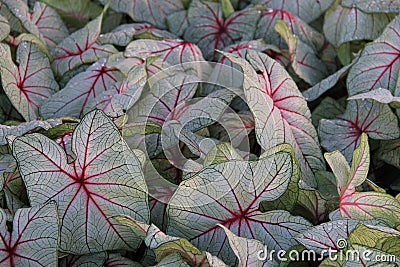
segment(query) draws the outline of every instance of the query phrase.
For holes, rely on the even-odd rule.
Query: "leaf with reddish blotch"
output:
[[[69,34],[67,29],[57,12],[53,9],[45,4],[40,2],[35,2],[33,9],[33,11],[30,11],[28,5],[21,0],[4,0],[3,2],[8,8],[13,15],[20,20],[24,28],[29,32],[35,35],[39,38],[44,42],[45,42],[50,50],[53,50],[58,43],[66,38]]]
[[[397,227],[400,223],[400,219],[398,215],[400,212],[400,202],[390,195],[380,192],[358,192],[356,187],[362,184],[366,179],[368,173],[370,162],[370,149],[368,143],[368,138],[364,132],[361,136],[360,145],[354,151],[352,158],[351,168],[344,157],[338,150],[330,153],[325,153],[325,158],[330,166],[336,178],[339,197],[339,205],[341,216],[361,220],[373,219],[381,220],[391,227]]]
[[[321,144],[327,151],[339,150],[349,162],[354,150],[358,145],[362,133],[367,133],[370,138],[380,140],[397,139],[400,135],[400,130],[398,126],[398,120],[396,116],[392,111],[388,105],[372,100],[350,100],[347,105],[345,113],[333,119],[321,119],[318,128]]]
[[[257,38],[263,38],[266,42],[266,43],[275,45],[281,48],[286,48],[287,46],[285,42],[274,29],[275,24],[278,19],[283,20],[288,27],[291,33],[295,35],[303,42],[309,46],[315,51],[319,51],[324,45],[325,40],[323,35],[311,27],[306,23],[297,17],[287,10],[281,9],[263,9],[262,12],[261,17],[257,25],[255,36]]]
[[[333,45],[337,47],[347,42],[359,40],[374,40],[381,34],[385,27],[393,18],[393,14],[379,13],[366,13],[354,7],[348,8],[338,4],[332,12],[328,13],[324,21],[323,29],[326,39]]]
[[[107,218],[124,213],[135,219],[145,222],[149,221],[149,212],[147,204],[147,188],[141,168],[141,164],[122,138],[117,127],[102,111],[96,110],[86,115],[75,129],[72,139],[72,150],[76,156],[76,161],[68,164],[65,152],[58,144],[42,135],[38,134],[33,134],[17,138],[13,143],[13,155],[17,159],[22,177],[26,185],[31,205],[36,205],[54,200],[57,202],[60,221],[61,240],[59,249],[65,252],[78,254],[93,253],[106,250],[123,249],[135,249],[140,244],[140,240],[125,227],[113,223]]]
[[[131,24],[125,24],[121,25],[114,29],[109,33],[101,34],[98,39],[99,43],[104,44],[112,44],[120,46],[127,46],[134,38],[140,39],[144,39],[140,37],[148,39],[156,39],[154,40],[163,39],[174,39],[177,37],[165,30],[161,30],[150,24],[146,23],[135,23]]]
[[[105,4],[110,1],[110,7],[117,12],[127,13],[134,21],[139,22],[148,22],[156,26],[161,29],[166,29],[165,20],[168,15],[173,13],[184,9],[182,1],[170,0],[110,0],[112,1],[104,0],[100,0],[101,4]]]
[[[303,20],[308,23],[316,19],[323,14],[325,10],[326,10],[333,4],[334,0],[326,0],[322,1],[316,0],[290,0],[286,1],[276,0],[251,0],[251,2],[257,4],[261,4],[267,8],[287,10],[297,16]]]
[[[106,58],[113,54],[119,52],[111,45],[98,45],[97,40],[98,36],[99,38],[104,12],[102,12],[97,18],[91,21],[83,28],[73,33],[57,45],[54,51],[54,59],[52,66],[55,72],[59,76],[61,76],[72,69],[82,65],[95,62],[101,58]]]
[[[284,151],[277,151],[276,153],[262,158],[257,161],[230,161],[217,164],[206,167],[192,177],[182,182],[168,204],[168,222],[167,233],[174,236],[181,236],[187,238],[192,244],[213,254],[229,264],[233,264],[236,260],[231,251],[223,231],[217,224],[223,225],[238,236],[262,240],[271,250],[287,249],[296,243],[294,236],[309,228],[312,225],[303,218],[291,216],[287,211],[277,210],[263,213],[258,209],[261,201],[274,201],[286,191],[293,172],[292,158],[291,154]]]
[[[388,25],[380,37],[373,42],[367,45],[361,53],[359,59],[350,70],[347,80],[347,88],[350,96],[361,93],[370,91],[379,88],[385,88],[395,95],[396,85],[399,79],[400,65],[400,14]]]
[[[101,59],[92,65],[84,72],[78,74],[72,78],[64,88],[49,98],[40,108],[41,115],[45,118],[68,116],[72,116],[81,118],[87,110],[87,106],[97,97],[101,96],[106,90],[115,91],[113,87],[124,78],[124,77],[120,71],[114,68],[108,68],[105,64],[107,59]]]
[[[13,224],[13,232],[9,234],[6,224],[6,213],[0,208],[0,266],[57,266],[57,251],[59,232],[59,227],[56,204],[52,201],[44,205],[20,209],[15,213]]]
[[[315,187],[316,183],[314,178],[313,171],[324,169],[325,166],[319,144],[316,131],[311,122],[311,115],[304,98],[298,89],[295,83],[283,67],[278,63],[266,55],[249,50],[246,57],[247,61],[233,55],[225,54],[231,61],[239,65],[243,68],[244,76],[244,93],[250,109],[255,119],[255,127],[257,140],[263,149],[267,150],[277,145],[284,143],[288,143],[292,145],[301,170],[301,178],[302,186],[307,186]]]
[[[38,116],[38,111],[39,107],[44,101],[58,90],[58,85],[54,78],[53,73],[51,69],[49,60],[45,54],[41,51],[37,45],[23,41],[18,47],[16,61],[18,65],[14,64],[9,46],[5,44],[0,44],[0,53],[2,56],[0,59],[0,70],[2,85],[7,95],[14,106],[23,117],[27,121],[35,120]]]
[[[255,27],[260,15],[260,11],[254,8],[247,8],[232,14],[227,18],[223,17],[221,6],[219,3],[205,2],[198,0],[192,1],[192,3],[188,11],[188,17],[189,27],[185,30],[184,38],[198,45],[203,52],[206,59],[216,59],[216,50],[220,49],[239,41],[252,40],[254,35]]]

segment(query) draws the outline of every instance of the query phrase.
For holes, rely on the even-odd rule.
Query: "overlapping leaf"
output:
[[[10,32],[10,26],[8,21],[5,17],[0,15],[0,41],[4,40],[8,35]]]
[[[374,1],[352,0],[343,0],[341,5],[348,7],[355,7],[365,12],[370,13],[396,13],[400,12],[400,4],[398,1],[394,0],[386,0]]]
[[[0,51],[2,55],[0,59],[0,71],[3,88],[12,103],[26,121],[35,120],[38,116],[38,108],[46,99],[58,90],[58,85],[54,78],[53,73],[51,69],[49,60],[45,54],[40,50],[38,46],[32,43],[22,42],[18,47],[16,60],[18,65],[14,64],[9,46],[4,44],[0,44]]]
[[[148,22],[162,29],[166,28],[165,21],[166,17],[170,14],[183,9],[183,5],[181,1],[173,0],[111,0],[110,7],[116,11],[128,14],[131,18],[137,22]],[[103,4],[107,3],[107,0],[100,0]]]
[[[21,0],[3,0],[3,2],[8,8],[15,17],[19,19],[26,30],[35,35],[45,42],[50,49],[53,49],[57,44],[68,36],[68,31],[66,27],[58,14],[55,10],[43,3],[37,2],[34,4],[33,11],[30,11],[28,5]]]
[[[399,78],[400,64],[400,16],[397,16],[386,28],[380,37],[370,44],[365,47],[361,54],[359,59],[350,70],[347,81],[347,87],[350,96],[360,93],[367,92],[379,88],[384,88],[390,90],[394,95],[395,93],[396,84]]]
[[[140,162],[122,139],[116,126],[100,111],[93,111],[87,115],[77,127],[73,134],[72,141],[72,150],[76,156],[76,160],[69,164],[64,151],[58,144],[39,134],[34,134],[18,138],[13,142],[13,153],[19,163],[19,168],[27,188],[31,205],[36,205],[53,200],[57,201],[60,220],[61,237],[60,250],[67,252],[79,254],[98,252],[110,249],[135,249],[140,241],[127,228],[113,223],[108,218],[113,215],[126,214],[134,218],[146,222],[150,219],[147,204],[147,190],[141,169]]]
[[[117,69],[105,67],[106,59],[101,59],[92,65],[84,72],[80,73],[72,78],[64,88],[49,98],[40,108],[41,115],[46,118],[68,116],[82,117],[88,105],[97,97],[98,97],[107,91],[115,91],[114,88],[118,82],[121,82],[124,77]]]
[[[58,222],[57,209],[54,202],[47,203],[49,204],[18,210],[15,215],[13,225],[13,232],[9,234],[6,224],[6,215],[4,211],[0,209],[0,224],[1,228],[0,233],[0,264],[3,266],[53,266],[57,265],[57,249],[59,232],[58,229]]]
[[[400,222],[398,215],[400,211],[400,202],[393,197],[385,193],[379,192],[357,192],[356,187],[362,184],[366,179],[370,163],[370,153],[367,136],[364,132],[361,137],[360,144],[354,152],[352,159],[351,168],[344,157],[338,150],[324,155],[331,168],[336,178],[340,204],[339,205],[341,216],[362,220],[373,219],[381,220],[393,227],[399,226]]]
[[[389,90],[381,88],[379,88],[368,92],[355,95],[347,99],[349,100],[364,99],[372,99],[378,102],[386,104],[390,104],[390,106],[396,108],[400,108],[400,97],[393,96],[391,92]]]
[[[92,63],[102,58],[105,58],[118,51],[111,45],[98,45],[97,40],[98,36],[99,38],[104,13],[101,13],[96,19],[91,21],[83,28],[73,33],[57,45],[54,52],[54,59],[52,66],[58,76],[61,76],[67,72],[83,64]]]
[[[203,52],[206,59],[216,59],[216,49],[221,49],[238,41],[244,41],[253,39],[255,27],[260,14],[259,10],[252,8],[248,8],[234,13],[225,19],[220,4],[216,3],[194,0],[191,5],[188,12],[188,18],[189,26],[185,32],[184,38],[198,45]]]
[[[272,211],[265,213],[261,213],[258,208],[260,201],[273,201],[283,194],[286,190],[292,174],[292,161],[290,153],[278,152],[254,162],[238,161],[229,161],[213,165],[205,168],[191,178],[182,182],[168,204],[168,224],[167,233],[173,235],[184,236],[196,246],[206,250],[230,264],[236,261],[230,252],[226,236],[217,224],[223,225],[239,236],[262,240],[270,249],[287,249],[296,243],[291,237],[309,228],[310,224],[302,218],[291,216],[287,211]]]
[[[271,148],[279,144],[288,143],[292,145],[302,173],[301,178],[308,186],[315,187],[316,185],[312,171],[320,169],[324,169],[324,163],[322,157],[316,132],[314,127],[311,122],[311,114],[307,107],[305,99],[301,94],[293,80],[280,64],[263,54],[260,54],[249,50],[247,59],[250,64],[244,60],[233,56],[228,56],[229,59],[242,67],[245,75],[244,82],[244,91],[247,102],[255,119],[255,126],[257,139],[263,149],[267,149]],[[257,70],[260,74],[256,73]]]
[[[287,1],[273,0],[252,0],[253,3],[259,3],[264,5],[265,7],[275,9],[282,9],[287,10],[292,13],[299,17],[303,20],[308,23],[314,20],[320,16],[326,10],[333,4],[333,0],[320,1],[316,0],[291,0]]]
[[[321,145],[328,151],[339,150],[349,162],[354,150],[358,145],[362,133],[367,133],[370,138],[381,140],[394,139],[398,138],[400,135],[400,130],[398,126],[398,120],[396,116],[391,110],[388,105],[377,102],[373,100],[352,100],[348,102],[345,113],[333,119],[321,119],[318,130],[321,141]]]
[[[325,36],[330,43],[337,47],[344,43],[357,40],[373,40],[381,34],[386,25],[390,22],[394,15],[383,13],[366,13],[354,7],[347,8],[339,4],[332,12],[328,14],[324,22],[323,31],[324,29]]]

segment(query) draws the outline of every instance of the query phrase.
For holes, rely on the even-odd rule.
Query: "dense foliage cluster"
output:
[[[400,266],[400,2],[396,0],[39,0],[0,0],[0,266],[338,266]]]

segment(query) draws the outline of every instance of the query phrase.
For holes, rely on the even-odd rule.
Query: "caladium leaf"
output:
[[[397,140],[393,140],[381,141],[381,142],[377,155],[380,159],[391,165],[395,166],[400,169],[400,139],[395,139]]]
[[[166,23],[168,26],[169,31],[170,31],[177,36],[183,36],[183,35],[185,31],[188,26],[188,22],[187,18],[188,14],[187,10],[183,10],[181,11],[175,12],[166,17]]]
[[[122,81],[124,77],[120,71],[114,68],[105,67],[106,59],[103,58],[92,65],[84,72],[80,73],[72,78],[64,88],[49,98],[40,108],[41,115],[46,118],[67,116],[82,117],[87,105],[94,99],[105,92],[105,91],[112,90],[114,85],[118,82]]]
[[[50,49],[53,49],[57,44],[68,36],[68,31],[66,27],[58,14],[55,10],[43,3],[37,2],[35,4],[32,13],[29,9],[28,5],[21,0],[5,0],[3,1],[13,15],[20,20],[24,28],[31,33],[35,35],[45,42]]]
[[[229,241],[230,246],[234,252],[238,259],[238,267],[255,266],[279,266],[278,262],[274,258],[272,261],[264,262],[260,259],[260,251],[264,251],[264,245],[259,240],[240,237],[232,233],[229,229],[222,225],[220,226],[224,231]]]
[[[70,255],[61,259],[59,263],[59,267],[77,267],[84,266],[103,267],[104,263],[107,258],[107,253],[105,252],[98,252],[100,253],[96,253],[85,255]]]
[[[308,83],[312,85],[316,84],[328,75],[328,70],[326,66],[317,56],[314,51],[310,46],[303,42],[295,35],[291,33],[289,28],[283,20],[277,19],[274,28],[284,39],[288,46],[290,59],[292,64],[291,65],[296,74],[302,79]]]
[[[26,190],[25,185],[18,171],[14,171],[9,173],[4,174],[4,180],[3,187],[7,208],[13,216],[19,210],[17,209],[28,207],[28,199]]]
[[[357,192],[356,187],[362,184],[365,180],[369,169],[370,159],[370,154],[367,135],[364,132],[361,137],[360,145],[356,149],[353,154],[351,168],[348,164],[344,156],[338,151],[325,154],[325,157],[336,177],[340,203],[339,204],[340,212],[342,216],[361,220],[373,219],[382,220],[393,228],[400,224],[400,220],[398,214],[400,211],[400,202],[393,197],[387,194],[379,192]]]
[[[392,19],[394,15],[383,13],[366,13],[354,7],[347,8],[339,4],[331,13],[327,14],[324,23],[323,30],[328,41],[337,48],[344,43],[357,40],[374,40],[380,35],[385,27]]]
[[[352,67],[355,61],[354,62],[346,66],[345,66],[333,74],[327,77],[321,81],[310,88],[303,92],[303,94],[307,101],[313,101],[315,100],[326,92],[337,84],[340,79],[347,74],[348,70]]]
[[[72,139],[72,150],[76,156],[76,160],[69,165],[64,151],[58,144],[39,134],[34,134],[18,138],[13,143],[13,154],[18,161],[21,174],[27,187],[30,203],[34,205],[54,200],[57,202],[61,223],[60,227],[61,237],[60,250],[70,253],[80,254],[97,252],[110,249],[135,249],[141,241],[125,227],[113,223],[107,218],[114,215],[125,214],[135,219],[146,222],[150,219],[147,204],[147,189],[141,169],[141,164],[134,154],[123,140],[116,126],[100,111],[96,110],[86,115],[74,131]],[[54,156],[48,158],[49,153]]]
[[[51,129],[51,128],[61,124],[62,122],[61,120],[57,119],[49,119],[51,120],[43,121],[32,121],[24,123],[14,126],[10,126],[0,125],[0,146],[2,145],[6,145],[7,141],[6,137],[9,136],[21,136],[35,129],[40,128],[47,130]]]
[[[378,102],[386,104],[390,104],[391,107],[396,108],[400,108],[400,97],[396,97],[392,95],[392,94],[389,90],[381,88],[379,88],[368,92],[355,95],[347,99],[349,100],[364,99],[372,99]]]
[[[356,0],[343,0],[341,4],[346,7],[355,7],[365,12],[370,13],[399,13],[400,11],[400,4],[398,1],[394,0],[369,1]]]
[[[59,76],[61,76],[72,69],[81,65],[95,62],[101,58],[105,58],[118,51],[111,45],[98,45],[97,40],[98,36],[99,38],[104,13],[103,11],[96,19],[91,21],[83,28],[73,33],[57,45],[54,51],[54,59],[52,66],[55,72]]]
[[[222,13],[221,4],[210,2],[205,2],[198,0],[192,1],[192,3],[188,11],[188,17],[189,27],[185,30],[184,38],[198,45],[203,52],[206,59],[216,59],[216,49],[221,49],[238,41],[244,41],[253,39],[255,27],[260,15],[260,11],[254,8],[248,8],[234,13],[225,19]]]
[[[0,264],[6,266],[57,266],[57,249],[59,232],[58,227],[57,209],[54,202],[50,202],[45,205],[21,209],[16,212],[13,224],[13,232],[9,234],[6,224],[6,215],[4,211],[0,209],[0,224],[1,228],[0,233],[1,238],[0,243]]]
[[[381,246],[383,242],[393,237],[397,237],[400,242],[400,232],[397,231],[391,228],[379,226],[367,226],[360,223],[351,233],[349,237],[350,244],[355,244],[362,245],[373,248],[379,249],[388,252],[385,250],[385,246]]]
[[[16,163],[13,157],[9,154],[3,154],[5,155],[0,155],[0,177],[2,177],[4,172],[12,172],[14,171],[16,167]],[[4,186],[2,185],[0,185],[0,186]]]
[[[128,14],[134,21],[139,22],[148,22],[156,26],[161,29],[166,29],[165,21],[166,17],[170,14],[183,9],[183,5],[181,1],[169,0],[147,0],[143,1],[131,0],[111,0],[110,5],[111,8],[116,11]],[[100,0],[100,2],[104,4],[108,2],[107,0]]]
[[[280,48],[286,48],[287,46],[285,42],[274,29],[275,24],[278,19],[283,20],[289,28],[291,33],[296,35],[299,39],[301,41],[310,46],[313,50],[318,51],[323,47],[324,43],[324,38],[322,34],[315,30],[306,23],[294,15],[290,12],[284,9],[269,9],[267,8],[262,11],[261,17],[257,25],[255,36],[257,38],[263,38],[266,42],[266,43],[275,45]]]
[[[64,20],[68,22],[68,24],[72,26],[77,29],[81,28],[83,26],[87,23],[89,19],[92,19],[96,17],[101,13],[102,9],[99,5],[89,0],[40,0],[40,1],[53,8],[59,13]]]
[[[218,258],[219,257],[214,256],[208,252],[206,252],[207,259],[210,266],[211,267],[226,267],[229,265],[226,265],[223,261]]]
[[[207,154],[204,160],[203,164],[205,167],[210,165],[219,163],[231,160],[243,160],[243,159],[230,143],[222,143],[214,146]]]
[[[362,52],[358,61],[350,70],[347,80],[347,87],[350,96],[360,93],[370,91],[379,88],[384,88],[390,90],[394,95],[395,93],[396,84],[399,78],[400,66],[400,37],[399,33],[400,25],[400,16],[397,16],[386,28],[380,37],[373,42],[367,45]]]
[[[0,41],[2,41],[9,35],[10,31],[10,26],[8,20],[4,16],[0,15]]]
[[[271,0],[252,0],[253,3],[262,4],[267,8],[287,10],[295,15],[299,17],[307,23],[311,22],[320,16],[326,10],[333,4],[334,0],[321,1],[315,0],[291,0],[287,1]]]
[[[262,240],[270,249],[287,249],[296,243],[292,238],[297,233],[309,228],[310,224],[301,217],[294,217],[285,211],[272,211],[265,213],[259,212],[259,202],[264,201],[273,201],[284,193],[289,183],[293,170],[291,154],[282,151],[254,162],[240,161],[230,161],[217,164],[206,167],[191,178],[182,182],[168,204],[168,222],[167,233],[188,238],[193,244],[201,249],[205,249],[229,264],[235,262],[221,228],[216,223],[223,225],[239,236]],[[192,225],[196,221],[196,228]]]
[[[314,110],[312,113],[312,121],[314,126],[317,128],[321,119],[333,119],[342,114],[345,113],[345,106],[342,106],[342,104],[334,99],[330,97],[325,97],[321,102]]]
[[[153,266],[154,267],[190,267],[190,265],[177,253],[173,253],[175,254],[171,254],[162,259],[159,263]]]
[[[302,173],[301,178],[303,182],[312,187],[316,186],[312,171],[323,169],[325,168],[320,150],[316,131],[311,122],[311,114],[307,107],[306,102],[293,80],[281,65],[266,55],[254,52],[249,50],[247,56],[248,62],[237,57],[226,55],[231,61],[241,66],[245,75],[244,78],[244,93],[248,104],[255,119],[255,126],[257,139],[263,149],[267,150],[279,144],[288,143],[292,145]],[[257,70],[260,74],[256,73]]]
[[[58,90],[58,85],[54,78],[53,73],[51,69],[49,60],[45,54],[34,44],[26,42],[22,42],[18,47],[17,52],[17,60],[18,65],[14,64],[9,46],[5,44],[0,44],[0,53],[3,55],[0,59],[0,69],[1,79],[4,90],[12,103],[26,121],[35,120],[38,116],[38,108],[47,98]]]
[[[183,41],[178,39],[172,40],[158,40],[142,39],[131,42],[126,48],[124,55],[127,57],[135,57],[140,58],[144,60],[149,57],[154,56],[158,56],[162,66],[173,66],[187,62],[200,61],[204,61],[202,54],[199,48],[195,45],[187,41]]]
[[[161,30],[150,24],[146,23],[135,23],[131,24],[125,24],[121,25],[114,29],[110,32],[105,34],[101,34],[97,40],[102,44],[112,44],[120,46],[126,46],[135,38],[140,38],[145,37],[145,39],[174,39],[177,37],[165,30]]]
[[[398,121],[396,116],[387,105],[371,100],[352,100],[348,102],[345,113],[332,120],[326,119],[321,119],[318,130],[321,141],[321,145],[328,151],[339,150],[349,162],[354,150],[358,145],[362,133],[367,133],[370,138],[381,140],[394,139],[398,138],[400,134],[400,130],[398,126]]]
[[[329,250],[338,251],[344,248],[340,242],[342,240],[346,240],[359,223],[359,221],[351,219],[344,219],[342,220],[337,220],[321,224],[314,227],[300,234],[296,239],[297,240],[308,249],[313,250],[318,253],[320,253],[324,250]]]

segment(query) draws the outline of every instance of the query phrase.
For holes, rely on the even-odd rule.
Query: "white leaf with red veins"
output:
[[[64,88],[49,98],[40,108],[41,115],[46,118],[68,116],[81,117],[84,115],[88,105],[97,97],[108,91],[115,91],[114,86],[124,78],[121,72],[114,68],[109,68],[105,66],[106,59],[101,59],[92,65],[84,72],[78,74],[71,79]]]
[[[0,44],[0,53],[2,56],[0,59],[0,70],[2,85],[10,101],[23,117],[27,121],[35,120],[38,116],[38,111],[39,107],[44,101],[58,90],[58,85],[54,78],[53,73],[51,69],[49,60],[45,54],[34,43],[23,42],[18,46],[17,53],[17,57],[16,61],[18,65],[14,64],[9,46],[5,44]]]
[[[373,100],[350,100],[347,105],[345,113],[333,119],[321,119],[318,130],[321,141],[321,145],[328,151],[339,150],[345,157],[350,162],[354,149],[358,146],[362,132],[367,133],[370,138],[380,140],[396,139],[400,136],[400,132],[398,124],[398,119],[387,104],[383,104]]]
[[[107,252],[98,252],[100,253],[96,253],[87,255],[69,255],[60,259],[59,266],[62,267],[79,267],[83,266],[98,267],[104,267],[104,263],[107,258]]]
[[[316,19],[323,14],[325,10],[326,10],[333,4],[334,0],[326,0],[322,1],[318,0],[284,0],[286,1],[278,0],[252,0],[253,3],[258,3],[262,4],[267,8],[287,10],[297,16],[303,20],[308,23]]]
[[[347,87],[350,96],[380,88],[384,88],[389,90],[396,96],[396,87],[400,88],[397,84],[399,80],[400,64],[400,16],[397,16],[386,28],[380,37],[373,42],[367,45],[362,52],[359,59],[350,70],[347,80]]]
[[[13,227],[13,232],[9,234],[6,224],[6,213],[0,208],[0,266],[56,266],[58,261],[57,256],[57,251],[59,232],[58,223],[57,208],[54,202],[50,202],[45,205],[37,206],[30,208],[19,209],[14,216]]]
[[[106,58],[113,54],[119,52],[111,45],[101,45],[96,42],[100,34],[103,16],[102,12],[97,18],[91,21],[83,28],[73,33],[57,45],[54,51],[54,59],[52,66],[55,72],[59,76],[61,76],[72,69],[81,65],[95,62],[101,58]]]
[[[13,15],[19,19],[26,30],[35,35],[47,44],[48,48],[52,51],[58,43],[66,38],[69,34],[68,30],[64,24],[64,23],[56,11],[50,7],[43,3],[39,2],[35,2],[35,4],[32,13],[29,9],[28,5],[24,1],[18,0],[3,0],[4,3],[8,8]]]
[[[172,197],[168,205],[168,224],[167,231],[168,235],[185,237],[194,245],[200,249],[205,250],[218,257],[228,264],[234,264],[235,258],[229,247],[227,238],[222,229],[216,224],[222,224],[237,236],[261,240],[271,249],[280,250],[285,250],[298,243],[292,238],[312,226],[311,224],[301,217],[295,217],[286,211],[278,210],[262,213],[259,209],[260,202],[277,200],[286,190],[293,173],[292,157],[290,153],[278,151],[276,153],[256,161],[229,161],[206,167],[189,179],[182,182]]]
[[[156,26],[161,29],[166,28],[165,21],[167,16],[173,13],[184,9],[182,1],[170,0],[111,0],[110,5],[111,8],[116,11],[128,14],[134,21],[141,22],[148,22]],[[101,4],[106,4],[109,0],[100,0]]]
[[[254,35],[255,27],[260,15],[260,11],[254,8],[248,8],[232,14],[224,20],[221,7],[219,3],[205,2],[195,0],[192,3],[188,11],[188,18],[189,26],[186,30],[184,35],[185,39],[197,44],[203,52],[206,59],[216,59],[216,49],[222,49],[238,41],[252,40]]]
[[[325,165],[320,148],[316,131],[311,121],[311,114],[307,106],[306,101],[290,76],[281,65],[266,55],[249,50],[246,57],[248,61],[232,55],[225,54],[230,60],[242,67],[245,75],[244,82],[244,93],[251,112],[255,119],[255,127],[257,140],[263,149],[267,150],[277,145],[284,143],[288,143],[292,145],[301,170],[301,176],[302,186],[316,187],[316,182],[314,178],[313,171],[324,169]]]
[[[115,215],[125,214],[139,221],[148,222],[149,218],[147,188],[143,175],[140,162],[122,138],[117,127],[102,111],[96,110],[85,116],[75,130],[72,139],[72,150],[76,156],[76,161],[68,163],[65,151],[55,142],[40,134],[33,134],[18,138],[13,143],[13,155],[18,160],[21,174],[28,191],[30,203],[35,206],[53,200],[57,202],[60,221],[61,240],[59,249],[64,252],[75,254],[95,253],[106,250],[127,249],[136,249],[141,240],[126,227],[115,224],[108,219]]]

